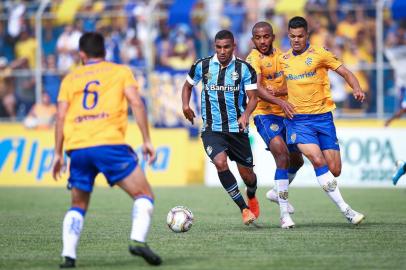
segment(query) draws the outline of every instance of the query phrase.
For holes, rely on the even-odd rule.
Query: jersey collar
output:
[[[215,54],[213,58],[213,62],[218,63],[221,67],[221,64],[218,59],[217,54]],[[227,67],[233,63],[236,59],[235,55],[234,54],[231,60],[228,64]]]
[[[295,56],[303,54],[310,46],[310,45],[309,41],[306,45],[306,46],[302,53],[298,54],[293,51],[293,48],[292,50],[292,54]]]

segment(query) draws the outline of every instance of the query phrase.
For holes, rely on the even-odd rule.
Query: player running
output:
[[[267,192],[266,197],[270,200],[279,204],[281,227],[285,229],[294,227],[294,223],[290,216],[294,211],[294,207],[288,203],[288,186],[293,180],[298,170],[303,164],[303,159],[301,154],[294,145],[287,146],[285,142],[285,126],[283,122],[286,115],[289,119],[293,117],[294,109],[292,105],[287,102],[287,93],[286,82],[281,71],[279,60],[281,53],[279,49],[273,47],[273,42],[275,38],[272,26],[266,22],[257,22],[252,29],[252,40],[255,46],[247,57],[247,62],[250,63],[257,73],[258,89],[270,93],[274,96],[273,105],[263,100],[262,91],[259,91],[259,101],[254,113],[254,122],[258,131],[274,158],[276,163],[275,182],[275,187]]]
[[[313,165],[319,184],[351,224],[359,224],[364,219],[364,215],[353,210],[344,200],[337,185],[336,177],[340,175],[342,166],[338,141],[332,113],[335,108],[335,104],[332,100],[328,75],[328,69],[333,70],[343,77],[353,90],[353,96],[358,102],[363,102],[365,98],[357,79],[332,53],[323,48],[310,45],[308,39],[309,35],[306,20],[301,17],[294,17],[288,23],[288,34],[290,41],[291,49],[281,56],[281,64],[287,84],[288,92],[288,101],[294,105],[296,113],[292,119],[285,119],[287,131],[287,143],[298,147],[301,152],[306,156]]]

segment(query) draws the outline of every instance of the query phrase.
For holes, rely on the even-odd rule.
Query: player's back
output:
[[[64,125],[65,147],[67,150],[100,145],[108,145],[121,144],[125,143],[125,133],[127,125],[127,112],[128,106],[124,92],[125,87],[136,86],[136,82],[131,71],[128,67],[104,61],[101,62],[89,63],[74,70],[65,77],[62,83],[58,101],[68,101],[69,107]]]

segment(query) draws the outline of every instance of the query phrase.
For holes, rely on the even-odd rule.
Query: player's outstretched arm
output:
[[[194,121],[195,116],[196,117],[194,112],[190,107],[189,105],[190,103],[191,94],[193,86],[187,81],[185,81],[185,82],[182,89],[182,108],[185,118],[191,122],[193,125]]]
[[[136,86],[132,86],[125,88],[124,93],[131,107],[133,113],[135,117],[139,128],[143,138],[143,142],[142,151],[144,155],[144,159],[148,159],[150,164],[155,161],[156,155],[155,150],[151,142],[149,131],[147,115],[146,111],[138,90]]]
[[[54,161],[52,173],[54,180],[58,180],[65,168],[63,153],[64,131],[64,124],[67,112],[69,107],[69,103],[65,101],[59,101],[57,108],[56,124],[55,131],[55,140],[54,157]]]
[[[343,77],[353,90],[353,95],[356,100],[360,102],[363,102],[365,98],[365,94],[362,90],[357,78],[356,78],[354,74],[343,65],[342,65],[335,70],[339,75],[341,75]]]

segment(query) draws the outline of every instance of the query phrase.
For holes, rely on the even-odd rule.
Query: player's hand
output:
[[[294,115],[295,111],[294,106],[290,103],[286,101],[282,100],[280,100],[280,104],[277,104],[281,107],[287,118],[292,119]]]
[[[278,95],[277,94],[277,90],[271,86],[267,86],[266,88],[269,93],[274,96]]]
[[[55,154],[54,158],[54,162],[52,171],[52,175],[55,181],[56,181],[62,176],[60,175],[66,171],[66,167],[64,159],[62,155],[56,154]]]
[[[353,95],[356,100],[360,102],[363,102],[365,99],[365,94],[361,89],[357,89],[355,90],[355,88],[353,91]]]
[[[249,122],[249,117],[244,113],[243,113],[238,120],[239,131],[242,132],[244,132],[248,126]]]
[[[156,159],[156,153],[154,148],[151,142],[149,141],[147,141],[143,143],[142,147],[142,151],[144,160],[148,160],[148,164],[150,165],[154,163]]]
[[[194,123],[194,118],[196,117],[194,111],[188,106],[184,106],[183,109],[183,113],[186,119],[190,121],[193,125]]]

